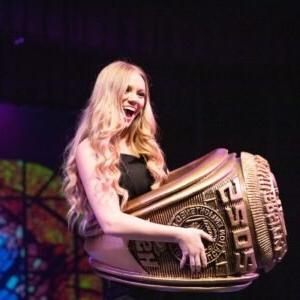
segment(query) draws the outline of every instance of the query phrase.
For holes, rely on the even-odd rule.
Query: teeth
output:
[[[135,112],[135,109],[130,107],[124,107],[125,110],[127,110]]]

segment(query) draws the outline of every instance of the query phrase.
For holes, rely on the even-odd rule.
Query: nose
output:
[[[137,106],[141,107],[143,103],[141,102],[143,101],[136,96],[131,97],[130,99],[128,99],[127,103],[131,106],[135,107]]]

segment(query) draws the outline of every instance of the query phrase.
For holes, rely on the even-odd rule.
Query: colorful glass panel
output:
[[[87,257],[84,251],[80,237],[68,231],[66,219],[67,204],[62,195],[61,186],[61,178],[52,170],[44,166],[34,163],[29,163],[19,160],[14,161],[0,160],[0,299],[14,300],[25,299],[62,299],[66,300],[101,299],[101,281],[89,267]]]

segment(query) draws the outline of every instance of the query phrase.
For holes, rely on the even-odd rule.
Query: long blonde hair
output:
[[[78,173],[75,159],[77,147],[84,139],[88,140],[96,155],[97,161],[95,168],[97,175],[103,180],[108,181],[121,198],[121,209],[123,209],[128,199],[128,191],[119,185],[119,181],[121,174],[119,167],[120,155],[119,145],[121,133],[125,130],[125,124],[122,109],[122,98],[127,88],[129,76],[136,71],[144,80],[146,89],[145,101],[145,105],[142,111],[138,114],[129,128],[128,137],[129,144],[133,151],[147,158],[147,167],[154,180],[151,190],[160,186],[166,178],[164,154],[156,140],[157,126],[150,103],[149,89],[149,85],[147,77],[144,71],[138,66],[122,61],[116,61],[103,68],[98,76],[87,106],[82,113],[75,136],[67,146],[65,151],[63,169],[63,192],[70,206],[67,216],[69,225],[72,229],[77,222],[79,222],[79,231],[84,233],[87,224],[93,217],[93,213],[91,209]]]

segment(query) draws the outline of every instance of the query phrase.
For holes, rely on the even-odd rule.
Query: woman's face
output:
[[[145,105],[146,92],[146,88],[144,80],[139,73],[134,72],[129,76],[127,88],[123,96],[122,101],[122,106],[124,114],[124,117],[127,127],[131,124],[136,117],[143,109]]]

